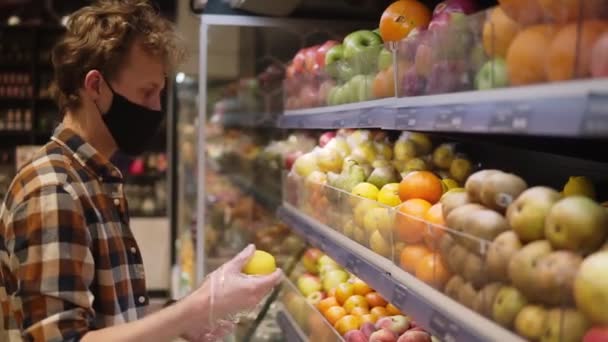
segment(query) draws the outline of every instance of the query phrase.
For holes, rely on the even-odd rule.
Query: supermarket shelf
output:
[[[367,249],[337,232],[300,212],[291,205],[285,203],[278,209],[278,216],[300,235],[304,237],[312,244],[324,251],[341,264],[368,284],[401,310],[416,318],[418,323],[443,341],[524,341],[520,337],[472,311],[439,292],[402,270],[387,259]]]
[[[286,111],[279,121],[280,126],[284,128],[331,129],[342,128],[373,128],[446,132],[536,135],[547,135],[567,137],[595,137],[608,135],[608,79],[573,81],[481,91],[472,91],[415,97],[395,98],[336,106]]]
[[[243,192],[252,196],[257,202],[270,209],[274,209],[278,207],[280,203],[279,198],[273,196],[264,191],[259,189],[253,181],[246,179],[239,175],[233,174],[228,174],[227,176],[233,184],[237,185]]]
[[[308,339],[296,322],[286,309],[285,309],[281,303],[281,308],[278,310],[276,319],[279,326],[282,331],[287,342],[304,342],[308,341]]]

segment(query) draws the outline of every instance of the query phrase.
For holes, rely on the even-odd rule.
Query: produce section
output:
[[[557,0],[547,1],[400,0],[388,5],[371,23],[309,22],[284,18],[249,18],[203,15],[201,41],[204,45],[212,30],[235,26],[244,37],[256,37],[254,46],[241,52],[241,74],[228,82],[205,82],[200,93],[210,103],[198,113],[203,126],[197,147],[206,153],[197,162],[206,175],[218,175],[242,191],[234,202],[254,202],[240,225],[254,227],[267,216],[282,221],[282,230],[294,232],[317,249],[308,249],[280,289],[275,322],[289,341],[525,341],[603,341],[606,328],[606,244],[608,240],[607,184],[605,148],[608,131],[608,84],[605,71],[605,38],[608,33],[608,6],[600,1]],[[389,332],[376,320],[390,308],[415,322],[414,337],[404,337],[405,331]],[[211,212],[217,223],[222,216],[215,204],[207,204],[205,213],[197,217],[197,238],[219,225],[207,223]],[[264,237],[276,230],[268,229],[256,236],[258,248],[274,254],[285,242]],[[220,182],[215,178],[198,187],[198,201]],[[217,243],[195,241],[197,251],[217,251]],[[363,284],[372,289],[370,297],[355,292]],[[219,67],[212,61],[201,66],[205,72]],[[380,333],[369,333],[372,324]]]

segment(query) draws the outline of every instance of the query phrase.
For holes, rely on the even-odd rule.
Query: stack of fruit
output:
[[[285,188],[287,198],[299,197],[294,205],[316,219],[338,230],[345,235],[379,254],[397,262],[405,269],[431,285],[442,287],[450,276],[442,256],[436,252],[443,233],[442,205],[439,201],[444,192],[464,184],[473,167],[471,161],[464,155],[456,153],[456,146],[452,144],[440,144],[435,149],[427,136],[419,133],[404,132],[393,145],[382,132],[359,131],[341,131],[336,135],[327,132],[321,138],[332,137],[321,146],[297,159],[287,181],[291,183]],[[295,196],[290,192],[295,192],[300,196]]]
[[[284,83],[285,108],[289,109],[310,108],[326,104],[329,90],[333,88],[335,82],[327,77],[324,72],[326,65],[328,51],[338,43],[332,40],[328,40],[323,44],[305,48],[298,51],[290,63],[286,70],[286,76]]]
[[[604,275],[608,270],[608,252],[603,251],[608,235],[608,210],[594,200],[593,187],[586,178],[572,177],[561,192],[542,186],[529,187],[519,176],[496,170],[483,170],[470,175],[464,189],[455,189],[445,194],[441,200],[444,218],[450,231],[441,238],[439,246],[440,253],[448,262],[449,271],[454,273],[445,286],[444,292],[461,303],[532,340],[549,341],[579,341],[593,324],[599,325],[589,332],[590,336],[608,337],[599,327],[608,324],[608,289]]]
[[[307,302],[315,307],[323,316],[346,340],[351,342],[380,341],[392,342],[397,341],[404,342],[431,341],[431,336],[421,328],[409,317],[402,314],[396,307],[389,303],[379,294],[362,281],[346,271],[334,261],[319,250],[314,248],[309,248],[302,258],[301,264],[306,272],[297,277],[297,286],[300,292],[307,298]],[[293,304],[287,303],[288,310],[296,317],[302,316],[299,308]]]

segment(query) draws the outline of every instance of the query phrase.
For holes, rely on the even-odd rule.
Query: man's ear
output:
[[[84,92],[89,98],[93,100],[97,100],[101,95],[101,91],[102,77],[101,73],[97,70],[90,70],[85,76],[83,87]]]

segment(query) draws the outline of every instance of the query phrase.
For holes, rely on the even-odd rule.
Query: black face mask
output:
[[[126,154],[133,156],[141,154],[147,147],[158,130],[163,119],[164,115],[162,111],[153,110],[129,101],[128,99],[114,91],[107,81],[107,83],[113,95],[112,102],[107,112],[102,114],[102,118],[111,134],[115,140],[119,149]]]

